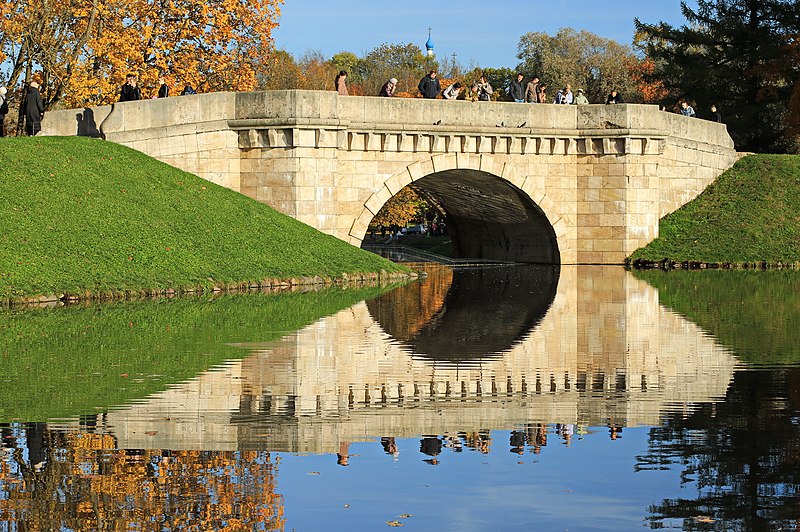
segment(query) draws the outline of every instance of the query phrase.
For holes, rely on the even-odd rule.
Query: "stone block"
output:
[[[412,182],[411,176],[407,170],[403,172],[388,179],[385,184],[386,188],[388,188],[392,195],[396,194],[406,186]]]

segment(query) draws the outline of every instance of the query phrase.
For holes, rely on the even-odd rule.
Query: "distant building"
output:
[[[431,28],[429,28],[429,36],[427,41],[425,45],[427,52],[427,56],[432,58],[434,55],[434,44],[431,37]]]

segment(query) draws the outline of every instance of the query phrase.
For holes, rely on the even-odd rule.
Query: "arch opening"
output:
[[[560,264],[560,255],[555,231],[543,210],[524,192],[506,180],[490,173],[471,169],[450,169],[432,173],[415,181],[407,186],[434,206],[446,224],[448,234],[452,240],[453,257],[539,264]]]

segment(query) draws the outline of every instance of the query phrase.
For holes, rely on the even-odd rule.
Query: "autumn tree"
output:
[[[683,98],[695,101],[702,110],[714,102],[721,112],[731,134],[739,149],[758,151],[780,150],[790,119],[787,107],[800,77],[800,65],[791,52],[800,30],[800,0],[697,0],[697,8],[690,8],[684,1],[680,5],[687,23],[677,28],[664,22],[652,24],[635,20],[637,33],[644,36],[642,48],[645,54],[656,63],[652,77],[661,79],[673,100]]]
[[[0,44],[4,55],[10,59],[9,84],[14,86],[22,79],[30,81],[34,71],[39,71],[46,107],[51,108],[62,102],[69,107],[115,102],[126,72],[138,73],[145,96],[156,89],[156,79],[163,74],[171,84],[189,84],[207,91],[226,90],[251,90],[256,86],[257,76],[270,61],[272,46],[271,32],[277,25],[281,0],[221,0],[214,2],[195,0],[14,0],[4,7],[4,16],[0,21]]]
[[[586,31],[577,32],[570,28],[562,28],[553,36],[540,32],[525,34],[520,38],[517,57],[520,61],[516,69],[524,73],[527,79],[536,74],[543,82],[549,84],[552,93],[569,83],[574,89],[583,88],[588,99],[593,103],[604,102],[608,93],[613,89],[618,90],[628,102],[637,102],[643,100],[636,81],[630,74],[629,67],[637,60],[631,47]]]
[[[372,220],[372,224],[388,226],[393,225],[404,226],[411,221],[421,221],[428,206],[427,202],[415,191],[410,187],[406,187],[388,200]]]
[[[377,95],[383,84],[391,78],[396,78],[398,82],[398,91],[409,92],[415,92],[418,82],[429,70],[438,68],[438,63],[427,58],[417,45],[400,43],[385,43],[370,51],[361,59],[357,65],[364,89],[364,93],[370,95]]]

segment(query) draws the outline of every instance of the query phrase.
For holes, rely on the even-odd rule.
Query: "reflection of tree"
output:
[[[36,466],[29,459],[32,440],[4,430],[4,444],[11,447],[11,455],[4,461],[0,461],[0,521],[15,529],[19,526],[34,530],[68,529],[73,530],[117,530],[132,529],[147,531],[184,529],[197,530],[282,530],[284,525],[282,497],[275,492],[275,470],[269,453],[264,451],[212,452],[206,451],[116,450],[112,437],[92,434],[62,433],[43,429],[44,462]]]
[[[420,330],[437,316],[443,309],[445,297],[449,291],[453,278],[453,268],[426,263],[425,267],[428,277],[421,283],[408,284],[384,295],[368,302],[373,315],[377,316],[384,329],[391,332],[394,338],[400,341],[408,341],[414,338]]]
[[[741,530],[794,528],[800,518],[800,507],[796,504],[800,493],[800,435],[798,431],[798,413],[800,405],[800,369],[737,372],[725,402],[718,404],[706,404],[689,414],[675,414],[667,418],[663,426],[651,430],[649,452],[638,459],[637,470],[659,469],[679,464],[683,469],[682,478],[684,483],[695,482],[699,492],[696,499],[669,499],[651,507],[651,525],[659,527],[664,519],[682,519],[684,529],[708,529],[709,525],[696,516],[710,516],[717,523],[710,528],[723,526],[725,530]]]

